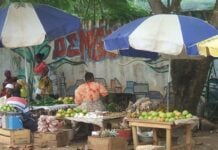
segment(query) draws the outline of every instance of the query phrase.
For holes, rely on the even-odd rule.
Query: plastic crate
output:
[[[133,88],[134,92],[134,94],[137,95],[135,96],[139,98],[142,97],[149,96],[149,84],[147,83],[135,83]]]

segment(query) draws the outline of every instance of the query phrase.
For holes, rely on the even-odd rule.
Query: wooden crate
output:
[[[0,150],[33,150],[33,146],[30,144],[23,144],[19,145],[0,145]]]
[[[43,133],[39,132],[34,133],[33,136],[33,142],[34,148],[39,148],[52,147],[50,148],[58,147],[62,147],[67,145],[69,141],[68,140],[68,135],[67,131],[64,131],[60,130],[60,131],[52,133],[50,132]]]
[[[13,145],[26,144],[30,144],[30,130],[26,129],[16,130],[9,130],[0,128],[0,143],[2,144]]]
[[[63,129],[61,130],[67,132],[67,135],[68,139],[67,140],[69,145],[72,140],[73,140],[75,132],[73,129]]]
[[[88,139],[88,149],[93,150],[127,150],[127,143],[125,139],[120,137],[106,137],[100,138],[102,137],[89,136]]]

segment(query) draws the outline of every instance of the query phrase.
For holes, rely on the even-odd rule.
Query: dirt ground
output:
[[[198,131],[193,133],[193,150],[218,150],[218,130],[215,130],[211,131]],[[71,145],[64,147],[55,149],[53,147],[52,150],[81,150],[85,149],[86,141],[82,141],[78,142],[74,142],[70,144]],[[127,150],[133,150],[133,145],[129,145],[129,149]],[[182,142],[184,141],[179,141],[181,139],[179,139],[178,138],[178,142]],[[48,150],[50,148],[44,148]],[[183,150],[182,148],[181,150]]]
[[[213,130],[201,131],[193,131],[193,139],[192,143],[193,143],[192,149],[195,150],[218,150],[218,128],[217,128]],[[75,141],[75,140],[70,141],[72,142],[67,146],[58,148],[53,147],[41,148],[41,150],[86,150],[87,148],[87,140],[83,139]],[[174,140],[173,142],[179,143],[183,143],[184,141],[184,135],[182,130],[177,131],[179,132],[175,131],[175,133],[173,136],[177,137],[175,142]],[[133,150],[133,145],[129,143],[128,150]],[[0,145],[0,150],[7,150],[3,148],[2,149],[2,145]],[[177,149],[180,150],[186,150],[184,149]],[[165,141],[165,138],[163,138],[163,141]],[[36,150],[40,150],[38,147]],[[164,142],[161,143],[164,144]],[[162,141],[161,139],[160,141]]]
[[[215,131],[209,131],[201,132],[193,133],[193,150],[218,150],[218,132],[217,132],[218,130],[213,130]]]

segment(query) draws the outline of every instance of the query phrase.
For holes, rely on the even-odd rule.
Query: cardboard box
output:
[[[9,130],[0,128],[0,143],[3,144],[13,145],[26,144],[30,144],[30,130],[26,129],[16,130]]]
[[[127,142],[124,138],[118,137],[104,137],[104,138],[93,136],[89,136],[88,139],[88,149],[91,150],[127,150]]]
[[[62,147],[67,145],[69,141],[68,138],[68,132],[66,131],[61,130],[53,133],[49,132],[44,133],[40,132],[38,132],[34,133],[33,138],[33,144],[35,148],[43,148],[48,147],[52,148],[57,147]]]

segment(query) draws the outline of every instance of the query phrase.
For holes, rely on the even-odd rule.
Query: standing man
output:
[[[108,95],[108,92],[104,86],[94,80],[94,75],[90,72],[86,72],[85,76],[85,80],[86,82],[80,85],[75,91],[75,103],[79,105],[78,107],[83,108],[81,109],[85,109],[88,111],[96,111],[94,110],[104,111],[105,109],[105,108],[101,100],[102,100],[103,96],[105,99]]]

